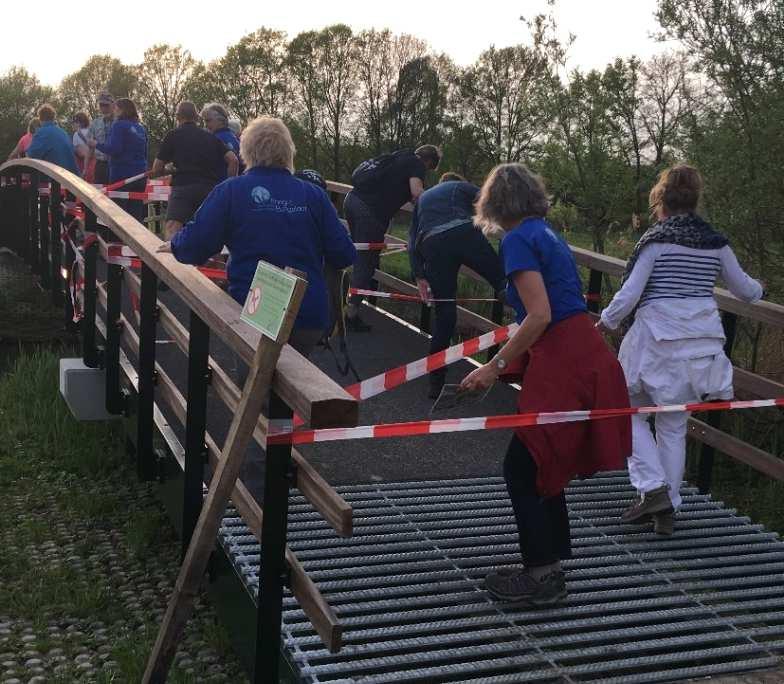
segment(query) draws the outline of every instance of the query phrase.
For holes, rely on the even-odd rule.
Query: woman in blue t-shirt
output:
[[[141,124],[135,103],[127,98],[119,98],[115,103],[115,120],[110,129],[105,143],[99,143],[91,139],[88,143],[93,149],[97,149],[109,157],[109,181],[112,183],[139,175],[147,170],[147,133],[145,127]],[[115,200],[126,212],[141,222],[145,214],[143,200],[137,199],[120,198]],[[119,188],[119,192],[144,192],[146,185],[146,178],[140,178]]]
[[[461,385],[467,390],[488,388],[500,377],[523,379],[517,405],[519,413],[606,408],[628,406],[628,396],[621,368],[587,312],[581,281],[570,249],[544,219],[550,206],[541,180],[520,163],[496,166],[486,181],[478,198],[476,220],[487,232],[503,229],[501,251],[508,281],[507,300],[514,307],[520,326],[493,360],[469,374]],[[571,557],[570,532],[564,489],[572,478],[622,467],[631,450],[631,431],[628,417],[590,422],[564,423],[518,428],[509,445],[504,464],[504,473],[518,529],[523,568],[500,568],[486,576],[486,589],[497,599],[527,602],[533,605],[552,605],[568,594],[560,561]]]

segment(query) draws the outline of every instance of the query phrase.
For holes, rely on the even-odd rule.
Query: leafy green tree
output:
[[[57,93],[58,102],[63,110],[71,114],[83,109],[93,117],[98,116],[97,95],[103,90],[107,90],[116,97],[133,97],[136,85],[136,76],[133,67],[123,64],[120,60],[108,55],[94,55],[88,59],[80,69],[65,77],[58,86]]]
[[[38,106],[52,100],[54,94],[52,89],[41,84],[36,76],[28,72],[24,67],[14,66],[0,76],[0,149],[4,150],[3,158],[14,148],[20,136],[26,132],[29,122],[35,116]]]

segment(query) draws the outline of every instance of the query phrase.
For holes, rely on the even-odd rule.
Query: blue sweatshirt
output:
[[[214,131],[214,135],[220,140],[239,158],[240,142],[236,135],[227,127]],[[223,180],[228,176],[228,168],[225,164],[224,169]]]
[[[26,152],[27,158],[38,159],[56,164],[77,175],[81,175],[77,165],[71,138],[54,122],[44,122],[37,130]]]
[[[113,123],[106,142],[97,144],[97,150],[109,156],[109,182],[125,179],[140,174],[147,170],[147,134],[145,128],[140,123],[125,119],[118,119]]]
[[[259,260],[264,260],[281,268],[289,266],[307,273],[308,285],[295,324],[299,329],[326,329],[329,317],[328,298],[323,272],[325,262],[338,269],[352,265],[356,255],[353,243],[325,192],[318,187],[295,178],[285,169],[256,167],[237,177],[228,179],[215,187],[191,220],[171,241],[173,255],[182,263],[201,264],[227,246],[230,252],[228,267],[229,292],[236,301],[244,303]]]

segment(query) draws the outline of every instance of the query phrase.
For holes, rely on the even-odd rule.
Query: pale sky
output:
[[[0,73],[15,64],[24,65],[46,84],[55,86],[63,76],[78,69],[91,54],[109,53],[130,64],[140,62],[145,49],[158,42],[183,45],[197,58],[207,61],[222,55],[228,46],[261,26],[287,31],[289,38],[304,30],[318,29],[333,23],[345,23],[357,30],[368,28],[388,28],[397,33],[410,33],[427,41],[435,51],[448,52],[460,65],[468,65],[491,43],[499,47],[527,41],[527,30],[519,15],[532,16],[547,9],[546,0],[490,0],[447,2],[436,0],[233,0],[206,4],[176,0],[136,0],[131,3],[105,2],[70,5],[50,0],[37,0],[32,8],[25,3],[3,2],[0,12]],[[555,11],[561,35],[578,34],[570,53],[570,67],[601,68],[614,57],[637,55],[643,59],[667,49],[649,36],[659,28],[654,16],[657,0],[557,0]]]

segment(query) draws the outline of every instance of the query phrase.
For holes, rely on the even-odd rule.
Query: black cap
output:
[[[294,176],[302,180],[317,186],[326,191],[327,190],[327,186],[323,178],[319,172],[311,169],[303,169],[295,172]]]

